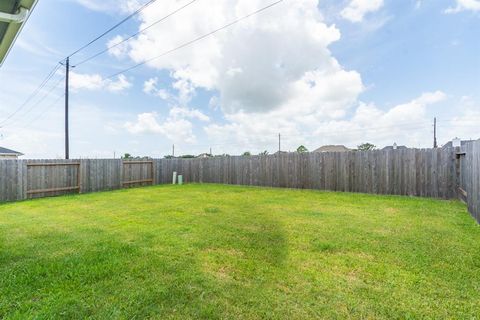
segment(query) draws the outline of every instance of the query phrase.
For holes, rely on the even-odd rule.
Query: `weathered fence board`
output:
[[[471,170],[472,184],[470,190],[470,196],[468,196],[468,201],[469,209],[480,224],[480,141],[476,141],[472,146],[472,150],[471,155],[472,159],[471,166]]]
[[[412,149],[381,151],[335,153],[281,153],[276,155],[243,157],[237,156],[194,159],[159,159],[144,161],[125,161],[117,159],[45,160],[0,160],[0,201],[12,201],[30,198],[57,195],[73,192],[90,192],[119,189],[125,187],[155,184],[170,184],[174,170],[183,175],[185,182],[214,183],[309,189],[430,197],[448,199],[457,198],[460,190],[465,190],[468,208],[480,223],[480,140],[458,149]]]
[[[81,159],[81,170],[82,174],[81,179],[81,192],[93,192],[105,190],[112,190],[121,188],[122,161],[118,159]]]
[[[457,159],[458,163],[457,167],[459,167],[460,171],[457,175],[460,195],[458,196],[462,197],[462,193],[466,192],[466,202],[473,217],[480,223],[480,140],[466,144],[457,150]]]
[[[26,171],[24,167],[24,163],[20,161],[12,160],[0,160],[0,201],[13,201],[18,200],[25,199],[26,195],[25,190],[25,180],[24,176]]]

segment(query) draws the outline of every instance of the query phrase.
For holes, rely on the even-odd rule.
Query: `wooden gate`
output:
[[[144,161],[123,161],[122,170],[122,187],[128,187],[137,184],[154,184],[154,160],[146,160]]]
[[[32,163],[27,163],[27,188],[26,193],[27,197],[32,197],[35,195],[40,195],[40,196],[48,194],[53,195],[58,195],[74,191],[81,193],[81,173],[80,162],[59,163],[51,162],[34,162]],[[65,172],[59,170],[63,168]]]

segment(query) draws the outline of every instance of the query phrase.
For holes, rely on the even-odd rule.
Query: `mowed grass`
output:
[[[0,319],[77,319],[81,318],[104,319],[305,319],[314,318],[337,319],[480,319],[480,229],[460,202],[403,197],[213,185],[187,185],[183,186],[163,186],[45,199],[0,205]]]

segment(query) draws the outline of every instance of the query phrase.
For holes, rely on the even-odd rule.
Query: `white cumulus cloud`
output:
[[[445,10],[445,13],[457,13],[463,11],[469,10],[475,12],[480,11],[480,0],[454,0],[456,1],[456,5]]]
[[[135,0],[122,1],[114,0],[76,0],[77,3],[85,7],[90,10],[111,13],[120,12],[122,13],[131,12],[140,7],[141,4]]]
[[[357,72],[345,70],[330,53],[328,45],[340,39],[340,31],[333,25],[326,25],[318,9],[316,0],[298,0],[293,2],[283,3],[186,48],[177,51],[170,55],[148,62],[149,66],[156,69],[170,71],[173,82],[172,89],[177,91],[180,104],[187,104],[199,89],[218,91],[218,105],[223,112],[228,113],[243,112],[248,113],[267,112],[271,110],[284,108],[295,103],[295,110],[316,107],[343,109],[347,101],[353,101],[363,88],[361,78]],[[205,34],[268,4],[266,0],[254,0],[248,1],[228,0],[209,3],[208,14],[205,14],[205,7],[198,3],[181,12],[173,18],[151,28],[136,39],[129,42],[129,55],[136,62],[141,62],[153,57],[153,52],[160,53]],[[176,0],[158,1],[140,14],[141,29],[153,23],[163,15],[180,6]],[[147,91],[154,92],[153,83],[147,84]],[[326,85],[334,91],[327,93],[323,85]],[[306,96],[315,99],[307,102]],[[184,21],[192,22],[185,25]]]
[[[115,80],[102,78],[102,76],[98,74],[82,74],[74,72],[70,72],[70,81],[72,90],[79,90],[83,89],[90,90],[106,90],[112,92],[118,92],[122,91],[131,87],[132,85],[124,75],[119,75]]]
[[[460,100],[454,107],[458,111],[456,116],[451,119],[439,119],[438,124],[440,135],[442,139],[439,141],[448,141],[455,137],[461,138],[463,140],[473,139],[475,140],[480,138],[480,132],[478,129],[480,125],[480,104],[471,97],[467,96],[463,96]]]
[[[221,145],[227,142],[231,144],[240,146],[244,149],[256,152],[269,147],[275,147],[278,133],[282,133],[284,150],[294,150],[298,145],[303,144],[318,147],[324,144],[334,143],[345,144],[347,140],[352,148],[364,141],[372,141],[376,143],[388,145],[394,142],[415,146],[425,141],[425,135],[429,136],[430,125],[427,116],[427,107],[446,99],[446,95],[440,91],[426,93],[408,102],[393,107],[385,111],[373,104],[359,103],[358,107],[354,109],[352,117],[347,117],[344,113],[332,114],[328,111],[314,110],[304,113],[294,113],[287,108],[256,115],[241,113],[226,116],[228,123],[223,125],[215,124],[208,124],[204,129],[211,140]]]
[[[156,112],[151,112],[139,114],[135,122],[126,122],[124,126],[127,130],[129,132],[133,134],[162,134],[173,142],[192,143],[196,142],[196,137],[193,131],[193,125],[191,121],[195,119],[204,122],[210,121],[210,118],[199,110],[185,107],[175,107],[171,108],[167,117],[162,121]]]
[[[285,148],[307,143],[316,146],[326,143],[359,143],[369,140],[390,144],[394,142],[415,145],[423,143],[430,129],[426,108],[445,99],[445,94],[439,91],[423,94],[416,98],[388,109],[371,103],[360,103],[359,98],[365,89],[361,75],[354,70],[347,70],[332,54],[328,46],[340,39],[341,33],[336,27],[325,22],[318,8],[318,0],[299,0],[281,4],[194,44],[157,59],[150,58],[220,27],[267,4],[266,0],[227,0],[209,3],[209,13],[205,15],[205,7],[197,3],[169,19],[155,26],[128,43],[128,56],[136,63],[148,60],[147,65],[154,70],[170,72],[171,82],[167,88],[160,88],[158,77],[153,77],[144,82],[144,93],[158,96],[182,107],[171,107],[169,114],[163,118],[154,113],[140,114],[137,120],[124,125],[132,133],[152,132],[168,135],[171,140],[195,141],[194,126],[202,127],[210,142],[253,151],[276,148],[278,132],[282,134]],[[140,30],[152,24],[166,13],[179,7],[177,0],[158,1],[140,14]],[[213,94],[209,104],[212,109],[223,113],[222,123],[211,121],[209,117],[187,107],[199,89]],[[378,10],[383,6],[383,0],[362,1],[352,0],[344,11],[352,20],[361,21],[365,14]],[[423,129],[419,131],[411,130],[406,134],[397,125],[409,127],[418,126],[420,121]],[[377,126],[386,127],[386,130],[371,130]]]
[[[196,119],[201,121],[206,122],[210,121],[210,118],[199,110],[197,109],[188,108],[182,107],[173,107],[170,111],[170,117],[177,119],[180,118],[185,118]]]
[[[107,42],[107,47],[109,48],[108,53],[113,56],[119,58],[125,57],[127,55],[128,51],[128,46],[126,42],[124,42],[124,37],[119,35],[118,35],[113,38]]]
[[[126,122],[125,127],[131,134],[162,134],[174,142],[193,143],[196,141],[195,135],[193,133],[193,126],[191,122],[185,119],[179,119],[169,118],[160,123],[158,119],[158,114],[154,112],[138,114],[136,122]]]
[[[371,13],[377,11],[384,6],[384,0],[351,0],[347,7],[341,11],[341,16],[346,19],[352,22],[362,22],[366,14]]]

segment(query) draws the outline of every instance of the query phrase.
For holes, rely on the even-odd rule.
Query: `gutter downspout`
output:
[[[0,20],[1,22],[14,23],[23,23],[26,19],[28,15],[29,11],[28,9],[22,7],[21,6],[16,14],[12,14],[1,12],[0,13]]]

